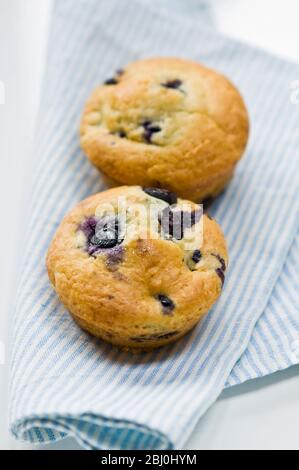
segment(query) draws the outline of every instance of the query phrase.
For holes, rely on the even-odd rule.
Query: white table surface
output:
[[[10,345],[8,327],[14,293],[20,251],[18,247],[25,221],[24,213],[21,209],[25,193],[32,140],[39,98],[51,4],[51,0],[0,0],[0,96],[1,82],[5,85],[6,95],[5,104],[0,104],[0,207],[1,219],[0,242],[0,283],[1,287],[0,306],[0,449],[30,449],[29,445],[22,445],[10,437],[7,430],[7,365]],[[299,417],[299,366],[225,391],[201,421],[185,447],[191,449],[299,449],[299,435],[298,431]],[[299,0],[212,0],[219,28],[225,33],[299,62]],[[46,448],[75,449],[79,445],[69,439]],[[1,358],[1,342],[5,345],[7,359]]]

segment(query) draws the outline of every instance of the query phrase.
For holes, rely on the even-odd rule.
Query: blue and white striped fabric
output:
[[[153,1],[133,0],[126,2],[115,0],[60,0],[55,2],[35,154],[34,188],[14,324],[14,349],[12,354],[10,421],[13,434],[18,438],[33,442],[48,442],[72,435],[85,447],[91,449],[157,449],[182,448],[199,419],[214,402],[225,387],[299,363],[298,268],[299,248],[298,223],[299,107],[292,103],[290,83],[299,78],[299,67],[252,48],[224,38],[202,24],[209,20],[194,12],[196,1],[184,1],[191,9],[167,11],[166,4],[159,10]],[[77,132],[80,113],[85,100],[92,89],[114,70],[133,60],[153,55],[172,55],[192,58],[218,69],[233,79],[242,91],[249,107],[252,125],[250,145],[232,183],[213,208],[214,214],[224,229],[230,248],[230,269],[221,299],[199,326],[179,343],[148,354],[130,355],[90,337],[78,328],[59,302],[49,283],[45,268],[45,254],[51,238],[65,213],[78,201],[105,188],[98,173],[87,161],[79,149]]]

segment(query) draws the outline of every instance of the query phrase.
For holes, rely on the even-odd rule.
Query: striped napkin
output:
[[[298,221],[299,109],[292,98],[291,83],[299,78],[299,67],[252,48],[225,38],[209,27],[210,18],[204,2],[192,0],[167,2],[140,0],[121,1],[117,0],[59,0],[54,3],[44,90],[39,117],[34,162],[34,187],[14,323],[14,343],[11,368],[10,428],[16,438],[34,442],[49,442],[73,435],[87,449],[181,449],[199,419],[216,400],[223,388],[288,367],[299,362],[298,269],[299,248]],[[176,344],[148,354],[130,355],[90,337],[77,327],[58,300],[49,283],[45,268],[45,255],[50,241],[64,214],[78,201],[104,188],[104,183],[79,150],[77,130],[82,107],[91,90],[115,70],[136,59],[156,55],[189,57],[216,68],[233,79],[242,92],[249,107],[252,125],[249,148],[228,191],[214,204],[213,214],[223,227],[230,249],[230,268],[222,297],[210,313],[193,332]]]

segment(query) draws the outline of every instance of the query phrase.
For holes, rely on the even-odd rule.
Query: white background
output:
[[[6,105],[0,104],[0,209],[1,219],[0,242],[0,340],[5,344],[8,357],[10,344],[8,331],[20,254],[19,246],[25,221],[23,204],[30,175],[30,154],[40,90],[51,4],[51,0],[0,0],[0,81],[4,82],[6,89]],[[187,445],[191,449],[299,449],[299,396],[299,366],[269,377],[251,382],[224,392],[218,401],[200,422]],[[299,62],[299,0],[212,0],[219,28],[225,33]],[[7,359],[2,366],[0,356],[0,449],[13,449],[28,448],[10,438],[7,431]],[[70,439],[63,443],[55,444],[50,448],[76,448],[76,444]]]

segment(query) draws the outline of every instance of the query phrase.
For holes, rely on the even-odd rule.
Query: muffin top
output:
[[[228,80],[219,74],[195,62],[172,58],[144,59],[118,71],[92,94],[87,104],[82,118],[80,134],[82,147],[94,165],[119,183],[148,186],[165,187],[176,192],[184,197],[199,198],[211,196],[219,180],[231,176],[234,167],[244,151],[248,136],[248,117],[244,103],[238,91]]]
[[[47,263],[50,279],[62,301],[74,316],[87,330],[105,338],[109,335],[117,343],[127,346],[158,337],[166,339],[189,330],[213,304],[221,293],[227,264],[227,252],[224,237],[217,223],[202,213],[201,206],[179,199],[172,192],[155,188],[121,187],[97,194],[82,202],[66,216],[56,234],[49,250]]]

